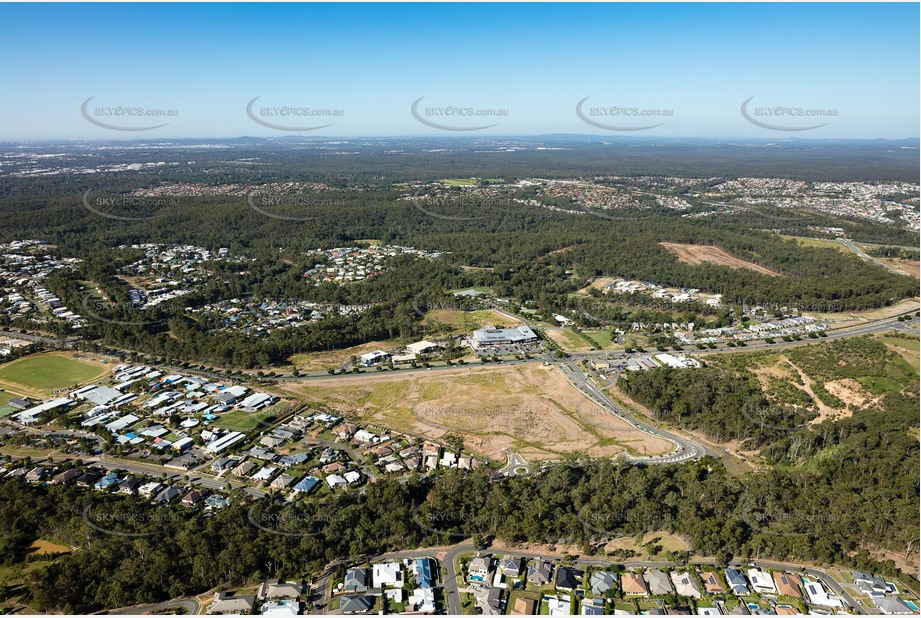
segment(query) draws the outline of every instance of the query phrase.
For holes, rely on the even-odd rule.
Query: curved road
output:
[[[179,599],[156,604],[142,605],[99,612],[97,613],[101,615],[129,615],[148,614],[174,608],[184,608],[187,615],[197,615],[201,610],[201,605],[197,599],[190,598],[188,599]]]
[[[606,410],[625,421],[639,430],[655,437],[667,440],[675,444],[676,448],[671,454],[659,456],[626,456],[627,460],[633,463],[657,464],[676,463],[698,459],[705,456],[718,457],[718,454],[701,443],[654,427],[631,416],[609,399],[601,390],[580,368],[569,363],[559,363],[558,365],[573,385],[586,396]]]

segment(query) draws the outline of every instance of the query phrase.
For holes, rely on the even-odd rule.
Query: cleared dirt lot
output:
[[[556,367],[533,364],[483,367],[427,372],[387,372],[287,384],[283,387],[287,393],[305,402],[336,411],[348,417],[406,433],[437,439],[449,432],[463,434],[467,448],[480,456],[502,460],[506,449],[515,450],[529,460],[555,459],[567,453],[582,452],[592,456],[612,456],[622,452],[651,455],[672,452],[673,444],[639,431],[608,413],[579,393]]]
[[[662,242],[660,245],[676,254],[679,261],[689,264],[695,265],[707,262],[726,266],[737,269],[746,269],[772,276],[780,276],[780,274],[760,265],[739,259],[734,257],[719,247],[708,245],[696,245]]]

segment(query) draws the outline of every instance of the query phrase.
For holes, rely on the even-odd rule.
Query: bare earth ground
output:
[[[915,278],[921,278],[921,272],[919,272],[919,268],[921,268],[921,262],[908,260],[895,260],[883,259],[884,262],[906,274]]]
[[[528,460],[556,459],[568,453],[580,452],[597,457],[613,456],[626,450],[631,454],[665,454],[673,449],[672,443],[646,434],[608,413],[577,391],[556,367],[534,364],[443,370],[434,373],[394,372],[369,374],[282,385],[286,393],[302,401],[336,411],[348,417],[401,432],[437,439],[449,432],[463,434],[466,448],[478,455],[503,461],[505,449],[515,450]]]
[[[575,292],[575,294],[582,295],[588,295],[590,290],[594,288],[595,289],[603,290],[607,285],[612,284],[615,279],[614,277],[597,277],[587,286]]]
[[[696,265],[706,262],[722,265],[737,269],[747,269],[771,276],[780,276],[780,274],[767,268],[754,263],[735,258],[719,247],[707,245],[692,245],[675,243],[661,242],[660,245],[676,254],[679,261],[692,265]]]

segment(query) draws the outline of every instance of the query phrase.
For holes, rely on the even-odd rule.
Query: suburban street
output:
[[[475,552],[476,548],[469,541],[451,547],[443,556],[444,583],[449,614],[459,615],[463,612],[459,588],[456,583],[458,574],[456,561],[461,554]],[[868,613],[827,573],[819,569],[785,562],[754,560],[750,563],[759,568],[772,569],[782,569],[807,575],[820,580],[835,593],[839,595],[860,614]],[[588,566],[605,566],[613,564],[622,564],[626,569],[641,568],[671,568],[680,565],[666,561],[632,561],[622,562],[589,558],[574,560],[575,568],[584,568]],[[494,550],[488,549],[484,552],[511,556],[552,561],[562,559],[562,554],[536,553],[515,550]],[[693,560],[690,564],[715,566],[719,564],[716,560]],[[402,552],[379,557],[381,559],[407,557]],[[728,563],[730,567],[745,568],[748,564],[736,561]],[[433,555],[432,550],[416,550],[414,554]]]

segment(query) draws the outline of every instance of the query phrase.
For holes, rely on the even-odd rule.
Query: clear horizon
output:
[[[559,134],[585,137],[736,140],[919,139],[919,8],[918,4],[859,4],[262,4],[114,4],[0,5],[0,45],[10,62],[3,73],[0,140],[125,140],[314,137],[324,139],[447,137],[515,138]]]

